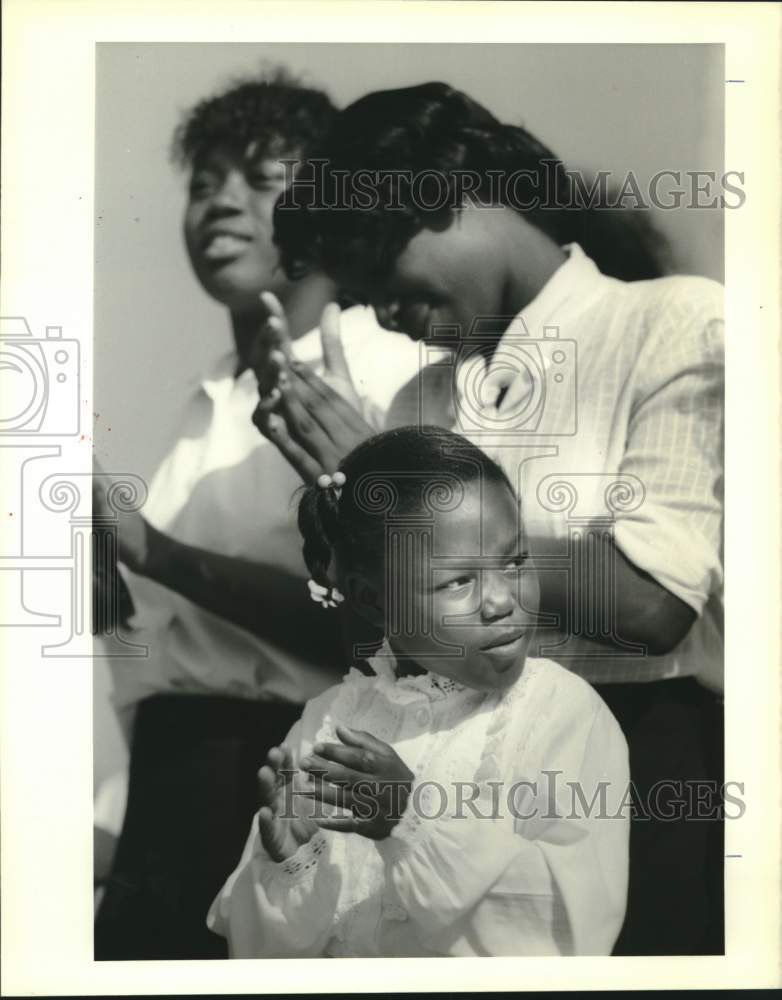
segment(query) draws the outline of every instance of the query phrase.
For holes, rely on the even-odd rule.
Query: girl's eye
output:
[[[214,184],[213,178],[205,175],[196,175],[191,181],[189,188],[189,195],[191,199],[196,199],[208,196],[212,191]]]
[[[445,591],[455,591],[460,589],[465,586],[469,585],[472,581],[472,578],[468,576],[463,576],[449,581],[443,585],[441,589]]]
[[[518,572],[523,567],[526,562],[528,557],[526,553],[524,553],[512,558],[506,565],[505,569],[509,572]]]

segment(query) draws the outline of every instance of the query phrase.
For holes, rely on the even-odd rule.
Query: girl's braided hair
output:
[[[298,507],[298,525],[304,541],[303,550],[304,560],[315,582],[326,587],[333,587],[334,562],[341,576],[348,570],[377,568],[384,560],[385,528],[389,515],[396,519],[416,516],[434,510],[446,510],[457,506],[465,485],[475,482],[499,484],[514,492],[510,481],[500,466],[476,446],[458,434],[438,427],[424,425],[398,428],[372,437],[355,448],[338,466],[347,479],[340,491],[315,485],[305,488]]]
[[[479,183],[470,189],[479,202],[509,205],[561,245],[577,241],[605,274],[627,280],[659,277],[671,268],[668,243],[640,209],[594,207],[587,185],[576,185],[560,158],[521,126],[502,123],[470,96],[443,83],[434,82],[412,87],[375,92],[360,98],[335,117],[334,124],[300,169],[288,200],[278,202],[275,213],[275,236],[284,269],[293,278],[319,266],[330,272],[359,273],[381,283],[405,245],[425,227],[436,227],[448,218],[451,206],[458,203],[458,177],[469,172]],[[372,198],[345,211],[329,209],[340,201],[344,175],[372,175]],[[419,177],[425,183],[416,197],[404,175]],[[441,197],[444,183],[450,189],[445,208]],[[426,174],[433,175],[429,189],[425,190]]]

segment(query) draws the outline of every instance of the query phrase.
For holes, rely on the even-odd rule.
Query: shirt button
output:
[[[416,719],[420,726],[424,726],[429,724],[431,718],[428,709],[422,708],[418,710],[416,715]]]

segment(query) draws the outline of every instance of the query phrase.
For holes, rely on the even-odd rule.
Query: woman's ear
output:
[[[372,625],[382,630],[385,626],[385,614],[382,595],[378,591],[377,587],[364,575],[358,572],[350,572],[344,581],[345,587],[345,595],[353,610]]]

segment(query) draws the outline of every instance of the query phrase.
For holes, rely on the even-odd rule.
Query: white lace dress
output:
[[[373,659],[374,677],[351,668],[342,683],[309,702],[288,738],[296,764],[319,741],[335,741],[338,722],[368,732],[391,745],[417,777],[403,818],[388,838],[378,842],[356,835],[321,830],[284,863],[274,863],[262,848],[255,820],[239,864],[213,903],[206,921],[212,930],[228,938],[232,958],[268,957],[609,954],[623,921],[627,889],[629,780],[626,745],[618,724],[589,684],[549,660],[529,659],[519,681],[506,693],[482,694],[431,674],[396,678],[386,659]]]

